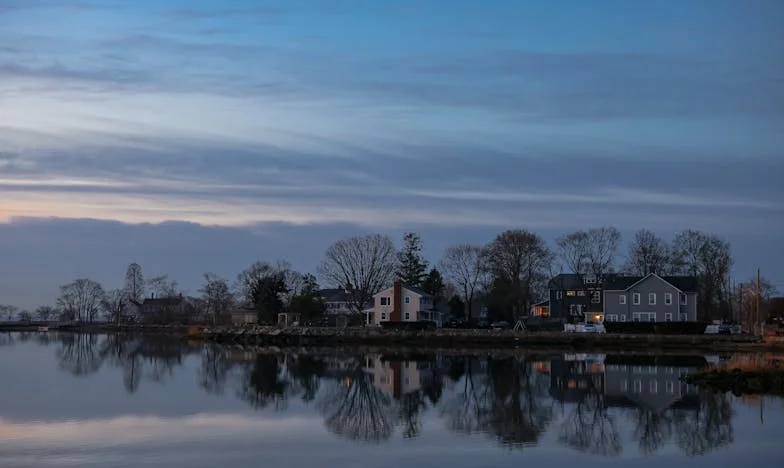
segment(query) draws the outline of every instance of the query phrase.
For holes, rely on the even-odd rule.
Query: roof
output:
[[[150,298],[144,299],[142,305],[146,307],[149,306],[157,306],[174,305],[178,305],[185,301],[185,298],[182,296],[171,296],[173,297],[154,298]]]
[[[650,274],[646,276],[626,276],[616,275],[609,279],[604,285],[604,290],[627,290],[644,279],[654,274]],[[697,277],[693,276],[662,276],[654,275],[669,283],[678,289],[683,292],[698,292],[698,284]]]
[[[542,306],[549,305],[549,300],[550,299],[546,300],[533,304],[533,306]]]
[[[421,296],[431,297],[433,296],[422,289],[418,287],[403,284],[401,287],[412,292]],[[373,295],[374,297],[387,291],[394,288],[394,286],[389,286],[383,290]]]
[[[551,279],[548,283],[548,288],[556,290],[574,290],[585,289],[587,285],[593,287],[606,285],[608,282],[621,275],[614,273],[610,273],[598,277],[596,283],[584,283],[583,278],[595,276],[596,275],[581,275],[570,273],[561,273]]]
[[[348,294],[344,289],[340,288],[335,288],[333,289],[323,289],[318,291],[319,296],[323,298],[324,302],[350,302],[351,300]]]

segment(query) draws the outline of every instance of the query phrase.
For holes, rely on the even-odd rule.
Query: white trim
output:
[[[670,292],[665,292],[664,295],[664,305],[672,305],[673,300],[672,293]]]
[[[619,305],[626,305],[627,303],[627,297],[625,293],[623,294],[621,294],[618,296],[619,300]]]
[[[641,305],[641,293],[637,292],[633,292],[632,295],[632,305]]]
[[[655,292],[649,292],[648,295],[648,305],[657,305],[657,293]]]

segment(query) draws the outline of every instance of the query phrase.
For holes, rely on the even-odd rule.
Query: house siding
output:
[[[680,313],[687,313],[687,321],[696,321],[696,293],[687,293],[687,304],[681,308],[680,301],[680,291],[671,284],[656,276],[650,276],[625,291],[604,291],[604,305],[605,321],[609,315],[617,316],[620,321],[624,315],[626,321],[635,321],[635,314],[654,313],[654,322],[666,322],[667,314],[671,314],[671,321],[680,321]],[[633,299],[634,293],[640,293],[640,304],[635,305]],[[665,302],[666,293],[672,294],[672,302],[669,306]],[[656,300],[654,305],[649,304],[649,294],[655,294]],[[626,295],[626,303],[621,305],[620,300],[621,295]],[[648,320],[647,316],[639,320]]]
[[[410,290],[404,286],[393,286],[379,293],[374,296],[373,319],[373,325],[379,325],[383,321],[409,321],[411,322],[419,320],[418,314],[420,310],[426,310],[432,308],[432,303],[427,304],[421,303],[423,296]],[[389,298],[389,305],[381,305],[381,298]],[[385,317],[382,321],[382,312]]]

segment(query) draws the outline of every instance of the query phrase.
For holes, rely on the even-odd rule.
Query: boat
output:
[[[47,326],[39,326],[37,329],[38,332],[47,332],[49,331],[49,327]]]

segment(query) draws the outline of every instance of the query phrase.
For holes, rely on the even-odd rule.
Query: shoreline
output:
[[[525,332],[517,333],[511,330],[462,329],[441,329],[416,331],[361,328],[351,328],[293,327],[289,328],[269,327],[256,327],[249,329],[212,328],[201,326],[121,326],[105,325],[77,325],[49,327],[50,332],[97,333],[129,333],[145,335],[164,335],[199,342],[256,346],[297,347],[407,347],[421,349],[446,349],[465,348],[478,349],[555,348],[579,351],[665,351],[669,350],[729,352],[784,350],[784,340],[769,340],[747,335],[675,335],[653,334],[603,334],[548,332]],[[0,332],[38,332],[38,325],[0,325]]]

